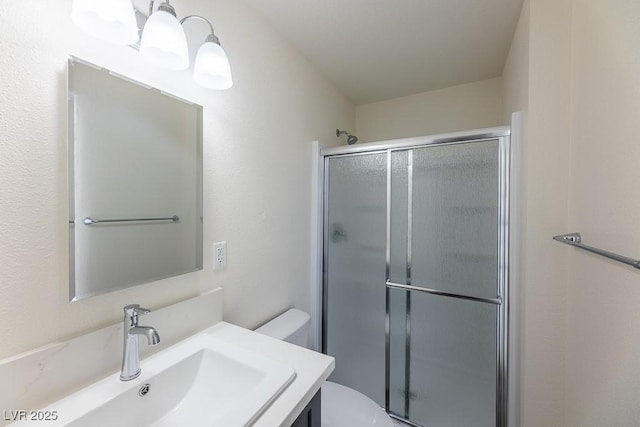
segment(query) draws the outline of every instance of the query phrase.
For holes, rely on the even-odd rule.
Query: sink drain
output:
[[[140,397],[142,397],[149,393],[150,389],[150,384],[145,384],[139,389],[138,393]]]

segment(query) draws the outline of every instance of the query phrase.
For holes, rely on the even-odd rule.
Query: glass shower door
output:
[[[329,379],[364,393],[393,415],[417,426],[432,427],[506,427],[507,246],[508,138],[427,144],[419,147],[394,147],[375,152],[329,156],[325,158],[323,302],[323,351],[336,358],[336,368]]]
[[[502,306],[504,267],[503,261],[505,232],[504,199],[504,177],[500,141],[496,140],[440,145],[392,152],[391,191],[389,298],[390,334],[388,352],[389,412],[418,425],[429,427],[493,427],[500,425],[501,353],[504,310]]]
[[[324,327],[323,346],[326,353],[336,358],[336,368],[329,379],[359,391],[384,407],[385,373],[385,288],[387,157],[386,152],[343,156],[327,158],[325,164],[325,243],[324,266]]]

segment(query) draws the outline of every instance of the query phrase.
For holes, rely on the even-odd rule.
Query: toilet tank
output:
[[[276,338],[294,344],[301,346],[306,347],[308,342],[310,323],[310,316],[306,313],[297,309],[291,309],[258,328],[256,332]]]

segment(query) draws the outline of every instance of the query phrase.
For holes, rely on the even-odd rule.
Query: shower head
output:
[[[339,135],[346,134],[347,136],[347,143],[348,145],[352,145],[356,143],[358,140],[358,138],[354,135],[349,134],[347,131],[341,131],[338,129],[336,129],[336,136],[339,137],[341,136]]]

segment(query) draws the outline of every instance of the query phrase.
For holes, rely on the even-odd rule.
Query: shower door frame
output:
[[[343,147],[334,147],[321,149],[319,155],[320,169],[322,226],[321,317],[321,352],[326,353],[327,338],[328,238],[328,211],[329,159],[333,158],[386,153],[387,159],[386,253],[386,260],[385,367],[385,410],[390,416],[410,425],[422,427],[399,415],[390,412],[390,288],[405,289],[409,298],[413,291],[477,301],[498,305],[497,323],[496,374],[496,427],[507,427],[509,423],[509,406],[517,403],[510,402],[509,377],[510,295],[509,290],[510,196],[512,152],[511,147],[511,127],[497,127],[484,129],[446,134],[369,143]],[[391,167],[392,153],[398,151],[409,151],[428,147],[480,142],[498,139],[498,161],[499,165],[498,192],[498,294],[496,298],[479,298],[442,292],[425,288],[391,282],[390,275],[391,251]],[[411,255],[410,250],[407,255],[407,271],[411,269]],[[410,323],[406,327],[407,344],[410,343]],[[408,403],[409,384],[405,381],[405,395]],[[411,214],[411,197],[408,197],[409,217]],[[410,166],[408,173],[412,173]],[[408,236],[409,243],[412,237]]]

